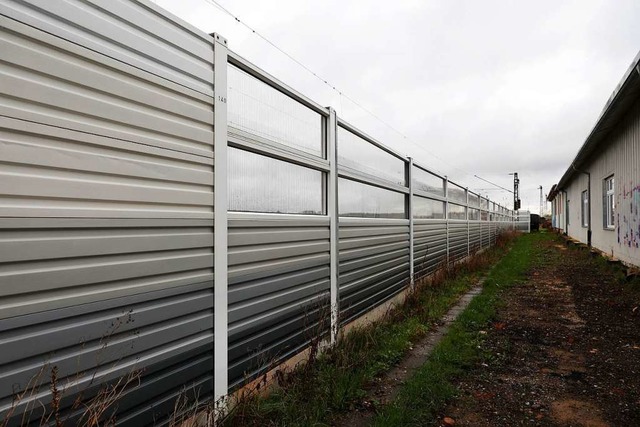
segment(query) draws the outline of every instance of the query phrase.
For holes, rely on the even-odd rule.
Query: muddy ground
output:
[[[504,303],[498,311],[496,321],[487,328],[482,348],[484,356],[480,363],[456,384],[460,396],[440,413],[442,425],[469,426],[640,426],[640,300],[640,285],[620,282],[620,271],[589,255],[588,251],[567,247],[563,240],[549,239],[536,243],[544,246],[543,256],[536,260],[526,283],[512,288],[503,296]]]

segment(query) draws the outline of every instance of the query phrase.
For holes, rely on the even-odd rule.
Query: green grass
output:
[[[548,233],[535,233],[522,236],[516,240],[511,251],[493,268],[488,276],[482,293],[473,300],[467,308],[452,325],[449,331],[437,346],[429,359],[403,387],[394,402],[379,411],[372,425],[385,427],[435,424],[438,410],[457,393],[451,382],[474,366],[482,357],[480,345],[483,336],[480,332],[495,315],[496,309],[500,303],[499,298],[500,292],[523,281],[529,268],[542,255],[543,247],[537,244],[543,240],[550,240],[555,237]]]
[[[334,415],[353,409],[366,394],[366,386],[377,376],[387,371],[403,357],[414,342],[426,334],[433,322],[443,316],[451,305],[466,291],[507,251],[505,243],[474,258],[467,264],[459,264],[449,272],[443,273],[432,283],[419,286],[417,292],[408,298],[404,305],[393,311],[380,321],[352,331],[334,347],[309,364],[298,368],[283,378],[281,386],[267,397],[253,397],[241,401],[226,422],[225,426],[321,426],[328,425]],[[524,244],[518,243],[515,247],[520,248]]]

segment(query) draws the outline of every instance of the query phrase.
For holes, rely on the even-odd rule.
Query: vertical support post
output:
[[[480,233],[479,246],[481,252],[483,248],[483,229],[484,227],[482,218],[483,216],[483,209],[484,201],[483,197],[479,194],[479,204],[480,202],[479,211],[479,227]]]
[[[330,307],[331,311],[330,338],[332,345],[336,343],[339,329],[339,299],[338,276],[339,250],[339,221],[338,198],[337,141],[337,119],[335,110],[329,106],[329,116],[326,121],[326,148],[327,158],[330,164],[330,168],[327,179],[327,214],[330,220]]]
[[[227,186],[228,174],[227,159],[228,155],[227,118],[227,58],[228,52],[226,39],[214,33],[214,89],[214,240],[214,398],[216,402],[224,398],[228,392],[228,240],[228,207]]]
[[[445,176],[444,184],[445,206],[445,213],[446,235],[446,258],[447,266],[449,265],[450,255],[449,229],[449,200],[448,196],[449,190],[449,183],[448,178],[449,177]]]
[[[467,256],[468,258],[471,254],[470,241],[470,222],[469,215],[470,211],[469,202],[469,191],[468,187],[465,188],[466,196],[466,200],[467,212],[466,216],[467,220]]]
[[[414,277],[415,273],[414,254],[414,226],[413,203],[413,158],[409,156],[407,166],[408,164],[408,171],[407,176],[409,191],[408,198],[409,196],[408,204],[409,226],[409,248],[410,264],[410,285],[414,286],[415,282]]]

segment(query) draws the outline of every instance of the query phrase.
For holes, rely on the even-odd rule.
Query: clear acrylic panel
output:
[[[338,184],[339,204],[339,216],[374,218],[406,218],[405,198],[404,194],[370,185],[364,184],[344,178],[339,178]]]
[[[465,220],[466,218],[466,207],[450,203],[449,204],[449,216],[448,214],[449,219],[454,219]]]
[[[467,201],[466,196],[466,190],[456,184],[449,182],[448,185],[448,191],[447,196],[449,201],[452,201],[464,204],[466,205]]]
[[[478,207],[479,207],[480,199],[481,198],[477,195],[471,192],[468,193],[469,200],[468,202],[469,206]]]
[[[228,65],[228,125],[232,127],[272,141],[277,142],[314,155],[322,156],[322,116],[272,87],[234,66]]]
[[[229,210],[235,211],[277,213],[304,214],[323,214],[323,173],[318,171],[246,151],[230,147],[228,153],[228,190]]]
[[[413,184],[415,189],[423,191],[428,192],[435,195],[444,196],[444,183],[443,179],[424,170],[418,167],[414,167],[412,172]]]
[[[425,198],[418,196],[413,196],[413,217],[420,219],[444,219],[445,215],[445,203],[441,201]]]
[[[471,220],[479,220],[480,218],[480,213],[479,209],[471,208],[469,208],[468,211],[468,219]]]
[[[387,180],[400,185],[406,186],[405,173],[405,162],[398,158],[379,148],[347,130],[338,126],[337,152],[339,164],[356,170],[374,176]]]

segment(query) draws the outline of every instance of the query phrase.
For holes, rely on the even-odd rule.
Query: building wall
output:
[[[581,168],[591,173],[591,185],[592,245],[606,253],[631,264],[640,265],[640,101],[637,101],[587,163]],[[587,242],[587,229],[581,226],[580,210],[581,194],[587,187],[587,175],[579,174],[565,188],[570,204],[569,224],[562,227],[568,235],[583,242]],[[603,180],[612,175],[615,179],[615,229],[606,229],[603,224]]]

